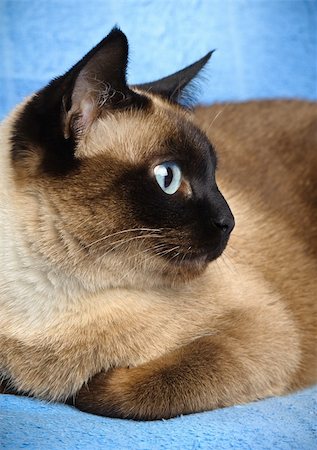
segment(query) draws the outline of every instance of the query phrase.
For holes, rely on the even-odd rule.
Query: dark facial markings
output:
[[[225,200],[219,191],[215,179],[216,156],[210,143],[203,133],[190,125],[184,124],[179,130],[178,134],[165,141],[161,162],[172,161],[177,163],[181,169],[184,177],[190,184],[193,194],[187,198],[180,192],[170,195],[163,192],[149,172],[150,163],[145,162],[141,165],[128,171],[122,181],[127,186],[126,193],[126,201],[131,204],[137,222],[145,226],[169,229],[164,238],[166,242],[175,246],[175,242],[179,242],[185,253],[190,248],[189,256],[204,253],[209,260],[214,259],[220,255],[225,247],[234,224],[233,216]]]
[[[62,76],[61,79],[54,80],[51,85],[39,92],[27,105],[16,121],[12,134],[12,159],[14,163],[29,157],[30,152],[35,150],[40,152],[41,165],[40,172],[48,175],[59,176],[65,176],[73,170],[79,168],[79,160],[75,158],[76,142],[76,137],[72,134],[66,139],[63,132],[63,119],[62,100],[65,89],[65,81]],[[149,109],[151,105],[151,101],[147,98],[131,91],[131,96],[126,96],[125,101],[112,108],[116,109],[145,110]]]
[[[65,213],[71,228],[79,222],[83,213],[91,225],[82,229],[82,234],[88,242],[94,236],[98,240],[107,227],[115,232],[123,229],[139,227],[163,228],[162,239],[165,246],[179,244],[180,251],[189,259],[203,255],[204,259],[212,260],[221,254],[228,240],[234,221],[230,209],[218,189],[215,180],[217,158],[212,146],[203,132],[194,126],[175,103],[210,57],[210,53],[197,62],[169,77],[131,89],[127,83],[128,43],[124,33],[114,28],[111,33],[104,39],[66,73],[52,81],[29,101],[17,118],[12,130],[12,162],[19,176],[25,168],[25,175],[53,193],[56,202]],[[112,155],[108,146],[110,141],[105,135],[105,155],[100,152],[94,160],[90,152],[79,161],[75,156],[77,146],[89,133],[90,127],[97,118],[101,119],[109,114],[115,115],[119,110],[139,114],[139,130],[143,127],[144,135],[135,129],[136,147],[142,147],[146,133],[157,140],[158,145],[165,139],[156,153],[138,165],[125,162],[124,147],[122,158],[117,156],[123,142],[115,143],[118,147]],[[157,106],[165,116],[161,123],[152,122]],[[154,166],[169,162],[173,165],[164,164],[158,179],[154,177]],[[166,105],[155,101],[146,91],[164,99]],[[174,169],[176,182],[172,185]],[[167,172],[163,183],[164,166]],[[135,147],[136,159],[139,150]],[[157,114],[156,118],[160,119],[163,115]],[[149,156],[150,150],[143,153]],[[93,138],[89,143],[93,146]]]

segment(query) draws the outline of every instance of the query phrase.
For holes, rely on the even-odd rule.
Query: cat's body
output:
[[[258,101],[232,105],[216,105],[206,110],[201,109],[196,112],[200,125],[207,129],[212,115],[216,120],[209,128],[209,137],[220,151],[219,184],[225,193],[230,192],[228,199],[236,217],[236,228],[231,239],[231,249],[228,253],[234,261],[246,263],[262,275],[282,298],[282,302],[291,313],[298,327],[302,353],[302,367],[311,381],[316,380],[317,348],[317,309],[316,258],[317,226],[316,222],[317,206],[317,106],[315,102],[293,101]]]
[[[137,109],[111,112],[96,119],[87,105],[79,102],[81,126],[76,153],[81,168],[56,174],[56,163],[37,153],[41,140],[33,136],[21,141],[22,126],[16,127],[25,106],[21,106],[1,125],[1,213],[0,314],[0,373],[7,387],[44,398],[64,401],[76,395],[75,403],[79,408],[99,414],[146,419],[165,417],[249,401],[271,395],[280,395],[316,381],[316,265],[314,251],[316,228],[314,220],[317,137],[317,104],[305,102],[257,102],[198,109],[194,120],[204,129],[219,153],[219,184],[235,215],[236,223],[226,254],[207,266],[205,255],[196,255],[178,254],[190,231],[179,222],[176,209],[165,218],[174,217],[176,233],[162,237],[164,210],[174,206],[167,203],[158,218],[155,211],[159,206],[156,190],[143,198],[145,212],[132,202],[138,194],[138,183],[124,167],[140,167],[140,160],[158,164],[157,155],[152,162],[151,152],[182,130],[179,140],[191,153],[194,141],[204,156],[205,138],[196,133],[193,120],[185,111],[156,95],[147,94],[142,101],[142,87]],[[232,227],[231,214],[218,191],[214,190],[214,234],[225,233],[211,243],[216,249],[207,259],[216,259],[223,250]],[[205,220],[208,208],[200,177],[188,183],[190,168],[179,189],[179,208],[196,196],[200,198],[199,208],[194,210]],[[64,120],[66,130],[70,124],[78,131],[78,109],[75,116]],[[70,113],[82,91],[75,86]],[[138,220],[152,208],[153,212],[143,223]],[[206,233],[195,224],[197,234]],[[129,95],[115,87],[123,98]],[[141,185],[145,176],[137,172]],[[151,108],[139,104],[151,101]],[[104,101],[116,97],[112,92]],[[109,155],[103,146],[112,148]]]

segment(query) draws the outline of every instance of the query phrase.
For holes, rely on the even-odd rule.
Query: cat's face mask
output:
[[[96,276],[115,286],[132,285],[142,286],[182,281],[200,274],[209,262],[221,256],[234,225],[233,216],[215,181],[216,157],[214,150],[204,133],[196,127],[190,113],[178,103],[188,84],[210,58],[210,53],[194,64],[171,76],[155,82],[131,87],[126,84],[126,71],[128,52],[127,40],[123,33],[115,29],[65,75],[53,81],[28,103],[15,126],[16,143],[13,149],[13,159],[20,182],[25,182],[48,208],[39,219],[43,223],[41,229],[55,228],[62,242],[47,241],[44,235],[42,249],[53,264],[57,264],[69,273],[93,281]]]

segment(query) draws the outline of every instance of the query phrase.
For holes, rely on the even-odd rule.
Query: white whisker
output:
[[[176,247],[173,247],[164,251],[157,253],[156,253],[145,259],[144,263],[147,263],[157,257],[165,255],[179,248],[179,246],[174,246]],[[135,266],[127,272],[119,281],[120,282],[125,278],[132,272],[137,271],[138,267],[139,266]]]
[[[224,107],[216,113],[210,124],[209,123],[207,130],[206,128],[205,132],[207,135],[210,130],[212,126],[217,119],[223,112],[227,107],[227,105],[224,105]]]
[[[82,248],[85,249],[89,248],[98,243],[115,236],[121,234],[131,232],[136,232],[149,231],[158,232],[162,230],[162,227],[161,229],[149,228],[130,228],[132,229],[127,229],[123,230],[110,234],[98,239],[87,245]]]

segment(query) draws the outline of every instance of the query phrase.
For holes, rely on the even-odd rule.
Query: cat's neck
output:
[[[28,228],[27,224],[32,214],[32,206],[24,208],[23,201],[15,185],[14,176],[11,160],[11,142],[12,125],[20,111],[18,107],[9,118],[0,125],[0,174],[0,234],[1,238],[0,251],[0,280],[1,286],[0,307],[1,311],[12,311],[12,317],[18,312],[26,319],[28,315],[35,317],[40,311],[42,315],[46,315],[58,298],[66,305],[75,299],[84,295],[84,288],[75,277],[67,276],[62,270],[48,262],[40,252],[34,250],[28,238]]]

